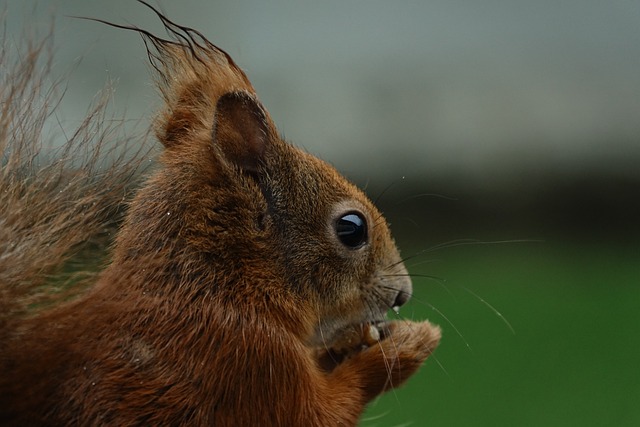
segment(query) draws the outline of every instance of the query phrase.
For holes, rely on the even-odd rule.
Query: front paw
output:
[[[388,331],[384,340],[380,342],[386,354],[387,358],[395,357],[404,360],[414,360],[421,364],[431,355],[438,345],[441,337],[441,331],[439,326],[434,325],[427,321],[418,322],[406,321],[395,321],[388,324]]]
[[[441,336],[441,332],[439,327],[428,322],[395,321],[387,324],[380,341],[366,348],[350,357],[337,368],[343,370],[352,370],[359,373],[362,388],[368,401],[385,391],[399,386],[415,373],[426,359],[431,355],[438,345]]]

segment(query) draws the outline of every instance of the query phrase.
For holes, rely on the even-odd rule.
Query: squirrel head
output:
[[[164,148],[158,168],[132,202],[125,225],[116,245],[115,263],[136,262],[141,255],[161,260],[164,271],[146,281],[146,286],[166,286],[167,277],[176,277],[178,289],[215,294],[237,306],[258,305],[269,302],[271,311],[282,310],[283,319],[293,312],[306,312],[299,333],[311,344],[320,345],[331,340],[340,329],[353,324],[383,321],[388,310],[406,303],[411,293],[411,283],[385,220],[365,194],[339,174],[333,167],[283,140],[244,73],[227,54],[193,30],[179,26],[161,16],[172,40],[161,39],[142,31],[166,106],[156,121],[156,133]]]

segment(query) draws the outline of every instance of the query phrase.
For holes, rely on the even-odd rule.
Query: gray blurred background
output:
[[[297,2],[244,0],[234,1],[153,1],[174,21],[201,30],[208,38],[229,52],[248,74],[285,137],[330,162],[375,197],[390,185],[382,200],[400,200],[414,196],[410,204],[428,232],[441,233],[449,227],[461,235],[482,230],[514,227],[542,236],[550,229],[631,233],[637,231],[640,146],[640,1],[448,0],[391,2],[378,0]],[[70,79],[59,119],[71,125],[81,117],[93,96],[111,79],[114,83],[114,111],[133,121],[149,122],[159,102],[152,86],[142,41],[136,34],[69,17],[84,16],[137,25],[161,35],[162,27],[151,11],[132,0],[67,0],[47,1],[3,0],[8,6],[8,39],[20,37],[25,18],[44,35],[48,30],[52,13],[56,18],[56,73],[69,73]],[[432,192],[455,200],[415,195]]]

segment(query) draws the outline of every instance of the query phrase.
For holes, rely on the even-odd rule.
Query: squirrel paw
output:
[[[343,355],[343,360],[335,369],[336,373],[346,374],[352,373],[358,376],[367,401],[371,400],[381,393],[402,384],[419,369],[422,364],[435,350],[440,340],[441,334],[440,328],[427,321],[417,322],[403,320],[384,323],[382,327],[376,326],[381,337],[379,341],[365,345],[367,333],[371,337],[372,332],[366,328],[362,328],[361,350]]]

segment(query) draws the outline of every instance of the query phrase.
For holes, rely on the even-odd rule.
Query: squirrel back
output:
[[[407,380],[433,351],[441,338],[439,329],[428,322],[387,321],[387,310],[402,306],[411,296],[411,283],[385,220],[366,196],[326,163],[283,141],[245,74],[228,55],[197,32],[178,25],[156,11],[171,37],[165,40],[138,29],[146,42],[165,106],[153,127],[164,148],[157,166],[129,204],[112,249],[110,261],[88,289],[69,301],[59,301],[36,310],[13,309],[5,321],[0,358],[0,421],[13,425],[77,424],[150,425],[355,425],[369,400]],[[38,285],[35,263],[15,272],[16,280],[1,280],[3,308],[14,305]],[[60,232],[76,236],[67,247],[60,246],[52,268],[64,261],[65,254],[94,231],[68,219]],[[23,240],[35,229],[24,226],[24,235],[9,227],[8,242],[30,245],[36,253],[43,243]],[[61,215],[81,215],[83,198],[55,207]],[[103,183],[91,181],[91,194],[83,197],[99,197]],[[127,174],[109,177],[126,188]],[[100,225],[103,211],[95,209],[88,212]],[[29,204],[22,215],[37,217]],[[104,197],[106,213],[114,200]],[[28,198],[34,188],[19,193]]]

